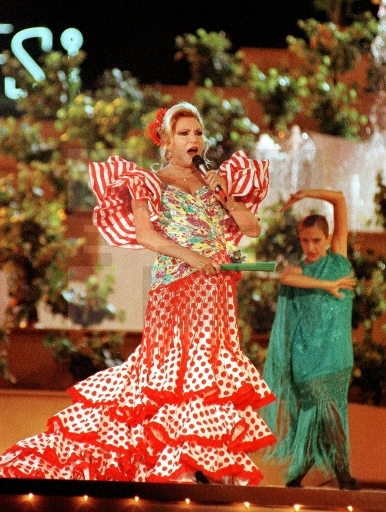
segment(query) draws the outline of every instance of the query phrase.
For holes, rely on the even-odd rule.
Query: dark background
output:
[[[199,27],[208,31],[224,31],[232,44],[231,52],[243,47],[261,47],[286,48],[286,35],[304,36],[297,26],[297,20],[312,17],[325,21],[324,13],[314,10],[312,0],[233,0],[230,6],[227,1],[205,0],[115,0],[90,2],[83,0],[2,0],[0,10],[0,23],[10,23],[15,27],[11,35],[0,34],[0,52],[9,49],[12,36],[22,29],[37,26],[47,26],[53,33],[53,50],[63,51],[60,42],[60,35],[66,28],[74,27],[80,30],[84,36],[83,48],[87,56],[81,68],[81,77],[84,87],[91,87],[104,70],[116,67],[122,70],[127,70],[143,84],[186,84],[190,77],[188,65],[185,61],[174,61],[174,55],[177,50],[175,43],[176,36],[195,32]],[[356,10],[370,9],[376,13],[378,7],[372,6],[370,0],[356,2]],[[26,48],[35,59],[41,52],[36,41],[31,40]]]

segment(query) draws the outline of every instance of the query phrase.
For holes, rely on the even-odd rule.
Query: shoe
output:
[[[210,484],[210,482],[207,478],[202,472],[202,471],[199,470],[195,472],[195,474],[196,482],[202,484]]]
[[[298,478],[293,478],[295,479],[291,480],[284,485],[287,487],[296,487],[300,488],[303,487],[300,482]]]
[[[312,467],[314,463],[309,461],[306,467],[302,472],[301,474],[298,474],[298,476],[291,480],[286,483],[286,487],[300,488],[304,487],[301,484],[301,483],[304,477],[305,477]]]
[[[352,477],[349,471],[350,470],[340,470],[340,471],[336,469],[335,471],[336,477],[338,481],[339,487],[339,489],[344,490],[360,490],[360,487],[358,483],[355,478]]]
[[[299,476],[286,483],[286,487],[298,488],[302,488],[301,482],[303,477],[303,475],[302,475],[300,476]]]
[[[351,477],[350,478],[343,480],[339,480],[338,478],[339,485],[339,489],[342,490],[361,490],[361,489],[358,483],[355,478]]]

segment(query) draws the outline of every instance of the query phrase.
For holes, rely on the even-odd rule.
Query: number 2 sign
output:
[[[31,27],[17,32],[13,37],[11,43],[11,49],[14,55],[24,67],[29,72],[37,83],[45,79],[45,75],[42,69],[25,49],[23,43],[26,39],[36,38],[40,40],[40,47],[42,51],[47,52],[52,51],[53,37],[51,30],[46,27]],[[77,54],[83,43],[83,37],[80,31],[75,28],[68,28],[62,32],[60,39],[62,47],[67,51],[68,55],[73,56]],[[4,92],[7,97],[15,100],[21,97],[26,97],[28,92],[16,87],[16,82],[14,78],[5,76],[4,79]],[[9,24],[0,24],[0,34],[10,34],[13,30],[13,26]],[[4,63],[0,53],[0,65]]]

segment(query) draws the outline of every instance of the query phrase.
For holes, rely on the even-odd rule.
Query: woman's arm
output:
[[[134,218],[136,233],[136,237],[139,244],[152,251],[180,259],[199,271],[203,273],[214,275],[220,271],[220,265],[216,262],[188,248],[182,246],[166,238],[155,230],[150,220],[150,212],[146,201],[131,200],[131,204]]]
[[[236,201],[232,196],[227,196],[227,201],[223,202],[220,197],[216,195],[217,199],[222,202],[223,206],[227,209],[229,213],[233,218],[242,233],[247,236],[254,238],[259,236],[261,231],[261,227],[258,220],[253,213],[249,211],[243,203]],[[207,184],[213,192],[218,185],[224,190],[226,190],[226,181],[214,171],[209,171],[205,177]]]
[[[228,200],[224,205],[237,224],[241,232],[245,235],[253,238],[259,236],[261,231],[261,227],[259,222],[255,215],[247,209],[245,205],[241,202],[236,201],[233,197],[228,196]]]
[[[302,274],[302,268],[297,266],[288,266],[283,271],[280,278],[280,282],[285,285],[302,288],[308,288],[321,289],[326,291],[338,298],[342,298],[345,296],[338,291],[341,289],[353,290],[356,284],[356,281],[352,275],[348,275],[333,281],[320,279]]]
[[[333,214],[334,228],[331,240],[331,251],[334,253],[340,254],[347,257],[348,226],[347,217],[347,208],[345,198],[343,192],[326,189],[313,189],[309,190],[303,190],[299,191],[294,194],[291,194],[290,199],[286,202],[282,208],[283,211],[291,207],[296,202],[304,198],[313,198],[328,201],[333,207]]]

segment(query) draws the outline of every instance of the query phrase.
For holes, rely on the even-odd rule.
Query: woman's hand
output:
[[[218,186],[222,189],[226,196],[227,194],[227,186],[225,180],[220,176],[213,170],[210,170],[205,176],[206,181],[210,189],[214,192]],[[223,203],[223,201],[219,195],[215,193],[215,195],[218,200]]]
[[[191,266],[199,271],[200,273],[210,275],[214,275],[218,274],[221,270],[220,264],[211,259],[193,251],[191,253],[187,259],[187,263]]]

